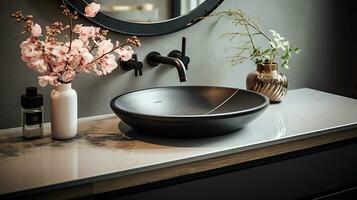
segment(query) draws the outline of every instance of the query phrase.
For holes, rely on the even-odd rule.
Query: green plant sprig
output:
[[[224,33],[220,38],[228,38],[232,40],[239,36],[246,40],[241,47],[235,48],[239,51],[233,56],[232,56],[230,61],[232,65],[240,64],[244,62],[249,59],[253,61],[256,64],[276,63],[276,58],[280,58],[282,66],[287,69],[289,69],[289,62],[293,54],[298,54],[301,50],[297,48],[292,47],[288,41],[278,33],[274,30],[270,30],[271,37],[262,31],[255,21],[250,17],[245,12],[238,8],[239,9],[233,10],[230,9],[216,13],[215,16],[228,18],[234,25],[243,29],[235,32]],[[255,41],[258,36],[263,38],[269,43],[269,47],[264,49],[256,45]]]

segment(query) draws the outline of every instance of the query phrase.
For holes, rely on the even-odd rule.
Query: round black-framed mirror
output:
[[[179,16],[177,7],[174,7],[174,5],[179,5],[180,0],[172,0],[173,7],[171,12],[174,13],[174,18],[161,21],[146,23],[140,23],[118,19],[102,11],[101,11],[93,18],[86,18],[90,21],[106,29],[116,32],[128,35],[145,36],[155,36],[167,34],[175,32],[183,29],[193,25],[201,20],[207,16],[221,4],[224,0],[207,0],[202,2],[195,8],[191,10],[186,14]],[[79,13],[84,16],[84,7],[93,0],[65,0],[68,5],[73,8]]]

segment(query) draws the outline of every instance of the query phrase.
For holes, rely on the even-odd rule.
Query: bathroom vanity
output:
[[[113,114],[79,119],[79,133],[76,139],[68,141],[59,141],[51,139],[49,125],[46,126],[46,138],[34,140],[22,140],[20,128],[0,130],[0,198],[10,198],[23,197],[48,199],[53,198],[69,198],[93,196],[100,198],[116,197],[120,199],[177,199],[198,198],[228,199],[247,198],[285,199],[309,197],[319,197],[337,192],[340,196],[352,191],[357,181],[357,157],[355,153],[357,149],[357,100],[305,88],[290,91],[282,103],[270,105],[264,113],[244,128],[226,135],[214,137],[190,139],[161,138],[138,133],[134,131]]]

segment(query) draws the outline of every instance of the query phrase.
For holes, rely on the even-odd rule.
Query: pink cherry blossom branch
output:
[[[93,44],[93,46],[89,49],[88,49],[90,53],[96,48],[99,46],[97,44]]]
[[[72,18],[73,17],[69,16],[68,15],[69,21],[70,29],[69,27],[70,34],[69,43],[70,41],[68,52],[68,54],[71,50],[71,46],[72,42],[73,32],[72,30],[73,26]]]
[[[140,41],[136,36],[132,36],[132,37],[127,39],[125,43],[117,46],[117,47],[114,48],[110,51],[95,59],[90,63],[92,64],[96,62],[96,61],[113,52],[118,49],[131,44],[137,47],[140,47],[141,46],[141,42]]]
[[[124,44],[120,45],[119,46],[114,48],[108,52],[103,54],[103,55],[100,56],[94,59],[91,63],[92,64],[96,62],[96,61],[101,59],[102,58],[118,49],[123,47],[131,43],[129,42],[125,42]]]
[[[68,17],[69,24],[65,25],[60,21],[56,21],[50,25],[46,27],[46,35],[42,42],[41,28],[39,24],[34,23],[32,15],[23,16],[20,10],[11,15],[18,21],[25,21],[25,26],[23,33],[30,33],[30,37],[21,43],[21,59],[32,69],[40,73],[39,79],[39,83],[42,87],[48,84],[55,86],[72,82],[76,75],[81,72],[94,72],[98,75],[105,75],[112,72],[117,66],[116,60],[116,54],[119,54],[120,59],[125,60],[129,59],[133,52],[129,47],[132,46],[141,46],[140,40],[137,37],[133,36],[120,45],[118,41],[114,46],[111,41],[106,39],[107,30],[100,30],[100,28],[91,26],[84,26],[77,24],[74,28],[74,20],[78,18],[76,11],[71,12],[63,0],[61,7],[64,15]],[[87,17],[94,17],[100,8],[99,4],[92,3],[86,6],[85,11]],[[63,42],[59,42],[57,36],[64,33],[65,29],[69,29],[69,36],[65,35],[67,41]],[[104,62],[101,62],[98,67],[91,65],[101,59],[108,59]],[[97,48],[100,52],[93,53]],[[75,33],[79,35],[77,39]],[[91,41],[95,44],[90,45]]]
[[[69,27],[70,25],[69,30],[70,34],[69,43],[68,52],[67,52],[68,54],[71,50],[73,37],[73,30],[72,32],[73,27],[73,23],[72,18],[75,18],[76,14],[76,13],[71,14],[73,13],[68,9],[68,8],[65,3],[64,0],[62,1],[63,5],[62,6],[64,10],[63,9],[63,14],[67,16],[68,16],[69,22]],[[65,65],[65,69],[67,69],[68,64],[68,60],[67,60]]]
[[[16,11],[15,13],[11,14],[11,17],[17,18],[16,19],[17,22],[23,21],[25,22],[24,31],[23,30],[22,34],[26,33],[26,32],[30,34],[31,37],[31,29],[34,23],[33,21],[33,17],[32,15],[28,15],[25,17],[22,13],[21,11]]]

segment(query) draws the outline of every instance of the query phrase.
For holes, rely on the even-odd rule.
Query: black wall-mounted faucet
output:
[[[186,70],[190,61],[190,58],[185,55],[186,49],[186,39],[184,36],[182,39],[182,51],[176,50],[171,51],[168,56],[168,57],[163,56],[162,57],[160,53],[154,51],[148,54],[147,58],[147,62],[150,66],[154,67],[159,65],[160,64],[165,64],[175,66],[178,72],[180,82],[184,82],[187,81]]]
[[[134,70],[135,76],[142,76],[142,70],[143,66],[142,62],[138,61],[137,56],[136,54],[133,54],[132,58],[130,60],[126,61],[120,61],[120,66],[123,70],[127,71]]]
[[[186,57],[186,37],[182,37],[182,44],[181,51],[177,50],[175,50],[171,51],[168,55],[170,57],[178,58],[179,59],[184,63],[186,70],[188,70],[188,64],[190,63],[190,59],[187,55]]]

